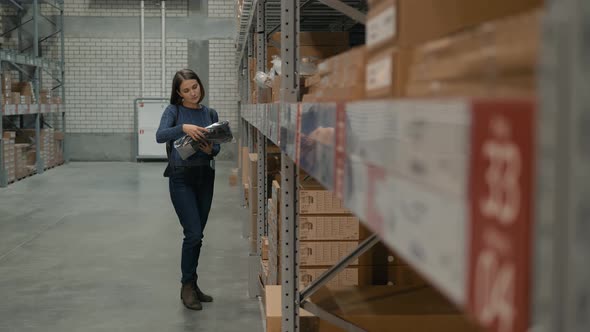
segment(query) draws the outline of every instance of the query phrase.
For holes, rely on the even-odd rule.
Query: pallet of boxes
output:
[[[40,155],[45,164],[45,167],[51,167],[52,163],[54,162],[55,148],[54,130],[50,128],[46,129],[41,129],[40,132],[39,142],[40,144]],[[21,129],[17,138],[17,142],[23,144],[29,144],[31,147],[31,153],[34,153],[35,149],[34,145],[36,141],[35,139],[36,133],[35,129]]]
[[[15,181],[17,177],[16,166],[15,141],[16,133],[12,131],[3,132],[3,147],[2,145],[4,156],[4,168],[7,174],[8,183],[11,183]]]

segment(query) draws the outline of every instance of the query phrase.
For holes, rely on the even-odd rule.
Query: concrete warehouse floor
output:
[[[247,298],[247,241],[241,238],[242,220],[246,212],[240,208],[238,188],[229,188],[228,179],[231,163],[218,163],[216,189],[212,212],[206,231],[200,266],[200,286],[216,298],[214,303],[204,305],[202,312],[186,311],[179,299],[180,258],[182,233],[169,198],[167,180],[162,177],[164,163],[72,163],[0,189],[0,331],[128,331],[262,331],[259,302]]]

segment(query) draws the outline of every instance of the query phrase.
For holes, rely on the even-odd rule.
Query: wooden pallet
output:
[[[24,179],[31,177],[36,174],[36,172],[32,172],[26,175],[21,177],[16,177],[18,178],[14,181],[12,183],[23,180]]]
[[[58,163],[54,165],[50,166],[46,166],[45,169],[46,170],[52,169],[57,167],[60,166],[64,165],[64,162],[59,162],[61,163]]]

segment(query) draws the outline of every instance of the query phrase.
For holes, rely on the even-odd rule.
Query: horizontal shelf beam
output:
[[[63,104],[33,104],[29,105],[25,104],[8,104],[4,105],[0,105],[0,114],[3,116],[28,115],[41,114],[45,114],[66,113],[61,110]],[[41,111],[38,110],[41,109]]]
[[[37,57],[21,54],[14,50],[10,50],[2,49],[0,52],[0,61],[5,61],[21,65],[36,67],[38,67],[49,70],[62,70],[62,66],[61,62],[41,57]]]

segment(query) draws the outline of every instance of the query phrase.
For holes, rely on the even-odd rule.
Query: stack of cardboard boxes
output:
[[[307,180],[300,183],[298,203],[299,233],[300,244],[299,253],[299,272],[300,288],[305,288],[345,256],[351,252],[364,240],[370,235],[369,231],[363,227],[358,218],[351,214],[343,205],[341,200],[314,181]],[[386,248],[383,244],[379,243],[328,283],[332,286],[386,285],[404,288],[425,285],[424,281],[402,261]],[[272,182],[271,196],[268,200],[268,268],[267,284],[274,285],[281,283],[281,189],[279,180]]]
[[[32,104],[33,100],[33,91],[31,82],[18,82],[14,81],[16,82],[12,82],[12,92],[14,96],[12,102],[14,104],[24,104],[28,105]]]
[[[306,287],[331,266],[335,265],[341,258],[353,251],[367,234],[361,227],[358,219],[353,216],[343,205],[341,201],[332,193],[324,189],[316,182],[308,180],[300,183],[298,203],[300,248],[299,249],[299,279],[301,288]],[[332,285],[358,285],[358,269],[354,267],[349,267],[330,281]],[[350,266],[358,266],[360,262],[356,261]]]
[[[368,98],[375,98],[417,96],[424,97],[434,95],[456,95],[471,96],[474,89],[470,89],[469,84],[478,84],[503,74],[496,69],[497,56],[494,51],[506,48],[511,48],[507,55],[501,55],[503,61],[510,61],[512,56],[520,57],[529,63],[525,67],[535,63],[533,56],[531,61],[530,53],[535,47],[526,43],[520,44],[514,41],[524,38],[538,38],[532,30],[538,29],[538,25],[532,21],[520,20],[513,24],[497,30],[518,31],[511,43],[506,41],[512,38],[497,38],[499,34],[487,33],[487,28],[480,25],[497,19],[519,14],[536,8],[542,4],[542,0],[500,0],[492,2],[481,0],[375,0],[370,2],[367,27],[367,47],[370,53],[367,65],[366,91]],[[441,69],[446,70],[449,75],[430,76],[429,69],[435,72]],[[470,35],[468,36],[437,41],[455,33]],[[514,86],[527,85],[528,80],[517,77]],[[458,79],[463,79],[462,83],[456,84]],[[409,80],[412,87],[408,93]],[[442,92],[437,92],[442,83]],[[523,52],[529,54],[520,56]],[[434,45],[427,44],[434,41]],[[410,79],[410,70],[413,74]]]
[[[313,102],[336,101],[344,100],[349,101],[364,99],[365,95],[364,88],[365,76],[366,48],[362,46],[350,50],[330,58],[320,63],[318,67],[318,72],[305,80],[305,86],[307,89],[307,94],[303,96],[302,102]]]
[[[531,97],[535,95],[536,68],[540,42],[540,32],[542,12],[540,9],[533,9],[522,14],[489,22],[477,27],[418,47],[414,53],[406,94],[410,97],[440,97],[461,95],[495,97]]]
[[[21,143],[19,144],[15,144],[15,159],[16,175],[17,179],[21,179],[30,175],[31,175],[34,170],[34,160],[32,164],[29,164],[29,154],[31,150],[31,144]]]
[[[349,34],[346,32],[301,32],[299,35],[299,50],[300,66],[307,66],[312,69],[319,61],[341,53],[349,49]],[[280,94],[281,76],[276,76],[272,83],[272,87],[261,90],[262,95],[258,95],[258,88],[254,81],[251,85],[251,103],[267,103],[280,101]],[[267,72],[273,66],[272,61],[274,57],[281,57],[281,33],[278,32],[271,35],[267,43],[267,58],[266,68]],[[250,77],[255,78],[257,59],[251,56],[248,61],[249,73]],[[303,94],[305,93],[305,77],[314,73],[304,71],[300,73],[301,82],[300,86]]]
[[[4,160],[4,167],[7,174],[8,182],[15,182],[17,174],[16,169],[16,159],[15,143],[16,133],[12,131],[7,131],[3,133],[3,141],[2,139],[3,144]]]
[[[35,101],[33,86],[32,82],[25,82],[13,81],[13,74],[9,71],[4,71],[2,74],[2,103],[14,105],[22,104],[27,105],[33,104]],[[52,96],[51,89],[41,89],[39,92],[39,100],[40,104],[62,104],[62,99],[58,96]]]
[[[299,273],[300,287],[306,287],[353,250],[371,234],[354,215],[344,207],[342,201],[331,192],[325,189],[316,182],[307,180],[300,183],[298,204],[299,222],[299,236],[300,242]],[[328,283],[332,286],[387,285],[398,288],[412,287],[424,285],[424,280],[412,271],[408,266],[380,242],[361,256]]]
[[[56,165],[58,160],[56,153],[56,144],[55,133],[54,129],[50,128],[40,129],[40,147],[41,157],[44,161],[45,167],[52,167]],[[35,142],[35,129],[21,129],[22,135],[17,136],[17,143],[30,144]],[[63,160],[63,151],[61,154]],[[63,134],[57,135],[59,136]]]
[[[54,151],[55,161],[54,159],[55,164],[62,164],[64,161],[64,144],[65,136],[63,132],[59,131],[55,131],[54,136]]]
[[[310,93],[302,98],[304,102],[341,101],[354,101],[360,99],[372,99],[412,97],[467,96],[532,96],[535,91],[535,68],[538,55],[540,21],[542,0],[499,0],[492,3],[485,0],[371,0],[366,29],[366,46],[328,59],[319,65],[319,73],[309,78],[305,83]],[[363,75],[357,73],[358,63],[363,64],[365,71]],[[361,49],[366,53],[361,56]]]

